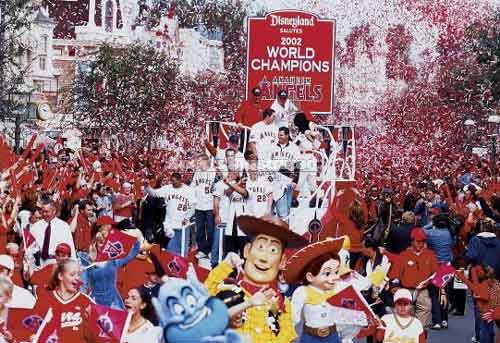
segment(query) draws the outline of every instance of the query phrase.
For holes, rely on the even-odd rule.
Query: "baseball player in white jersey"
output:
[[[209,157],[203,154],[198,157],[198,164],[191,184],[195,192],[195,196],[197,200],[195,208],[196,234],[196,238],[198,249],[197,258],[202,258],[207,256],[210,252],[212,244],[214,228],[213,201],[213,195],[214,183],[216,175],[216,169],[209,166]]]
[[[273,178],[273,192],[275,204],[274,208],[277,216],[286,221],[289,215],[292,202],[293,191],[296,185],[293,181],[295,174],[298,174],[300,167],[301,154],[297,145],[290,141],[290,134],[289,129],[285,127],[279,128],[278,143],[274,145],[270,155],[273,166],[273,170],[275,171]]]
[[[259,177],[257,161],[249,161],[249,177],[246,183],[246,187],[245,188],[246,192],[245,196],[246,200],[246,213],[258,217],[271,214],[273,198],[273,191],[271,182],[266,177]]]
[[[173,173],[171,177],[171,184],[162,187],[158,189],[152,189],[150,186],[146,187],[147,193],[153,196],[164,198],[166,206],[166,212],[164,222],[164,228],[166,236],[171,238],[167,245],[166,249],[176,254],[187,256],[189,245],[189,230],[187,226],[190,219],[194,214],[197,201],[194,189],[186,185],[182,181],[182,176],[178,173]],[[184,239],[184,247],[181,246]]]
[[[278,128],[274,122],[274,110],[268,108],[263,111],[263,120],[258,122],[252,126],[249,141],[249,147],[257,156],[259,160],[269,160],[269,149],[277,142],[278,132]]]

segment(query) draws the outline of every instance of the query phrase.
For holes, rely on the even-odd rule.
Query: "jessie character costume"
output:
[[[306,281],[307,285],[301,286],[295,290],[292,296],[292,318],[297,332],[302,332],[300,342],[308,343],[317,342],[332,342],[336,343],[340,341],[335,324],[334,314],[332,306],[326,301],[335,294],[334,287],[324,286],[322,283],[314,281],[312,282]],[[340,258],[331,263],[333,256],[338,256],[338,254],[343,244],[344,238],[332,239],[331,238],[306,246],[298,251],[288,260],[284,273],[284,277],[288,283],[297,283],[303,280],[308,273],[315,274],[312,279],[317,279],[319,274],[325,272],[320,278],[331,281],[337,278],[337,272],[340,265]],[[327,254],[332,257],[323,262],[319,271],[312,272],[311,266],[314,261]],[[330,264],[337,267],[337,270],[331,270]]]

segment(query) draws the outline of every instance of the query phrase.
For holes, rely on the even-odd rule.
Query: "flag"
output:
[[[55,266],[55,263],[48,263],[42,267],[35,270],[34,270],[30,280],[32,284],[45,288],[48,284],[53,271]]]
[[[186,274],[188,269],[188,261],[183,257],[179,255],[174,254],[163,249],[160,253],[155,253],[156,257],[160,260],[162,266],[167,276],[172,277],[182,278],[186,278]]]
[[[16,174],[14,169],[11,169],[10,171],[10,175],[11,189],[12,197],[17,197],[18,193],[17,185],[17,181]]]
[[[360,311],[365,313],[369,321],[373,320],[376,316],[362,295],[351,285],[349,285],[341,290],[336,294],[328,299],[328,302],[333,306],[344,308],[351,310]]]
[[[14,308],[9,308],[7,314],[7,328],[18,341],[25,341],[29,342],[31,336],[35,335],[43,321],[44,315],[43,313],[39,313],[35,307],[34,309]]]
[[[36,160],[44,148],[44,144],[40,144],[36,147],[38,148],[32,154],[27,164],[31,164],[36,161]]]
[[[31,152],[33,146],[36,140],[37,136],[37,134],[36,133],[31,136],[30,140],[24,149],[23,154],[22,152],[21,158],[25,161],[28,155],[30,151]]]
[[[115,229],[111,229],[103,245],[99,250],[97,255],[96,262],[118,259],[123,258],[128,255],[129,252],[132,248],[137,239],[134,237]]]
[[[452,263],[444,263],[439,266],[438,270],[435,275],[431,282],[434,286],[438,288],[442,288],[446,286],[453,278],[455,274],[456,270],[451,264]]]
[[[124,342],[127,334],[131,318],[131,312],[114,309],[103,305],[95,304],[91,304],[91,312],[89,320],[89,329],[93,336],[97,338],[95,340],[101,343],[116,342]]]
[[[24,228],[23,231],[23,242],[25,250],[26,252],[29,248],[33,247],[32,246],[36,241],[34,237],[31,233],[29,228]]]

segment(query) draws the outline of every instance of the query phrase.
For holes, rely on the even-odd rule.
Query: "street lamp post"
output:
[[[13,107],[15,111],[15,122],[14,135],[15,149],[16,153],[20,154],[21,130],[21,125],[29,116],[29,112],[31,100],[31,91],[21,91],[17,93],[14,93],[20,101],[14,100],[14,105],[8,104]]]

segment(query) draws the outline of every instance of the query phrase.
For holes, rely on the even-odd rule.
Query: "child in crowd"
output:
[[[396,291],[394,295],[394,303],[393,314],[386,315],[381,318],[382,324],[377,331],[377,341],[381,341],[385,343],[396,343],[400,342],[415,343],[425,343],[426,341],[425,333],[421,322],[415,317],[411,315],[412,301],[412,297],[409,290],[401,288]]]

